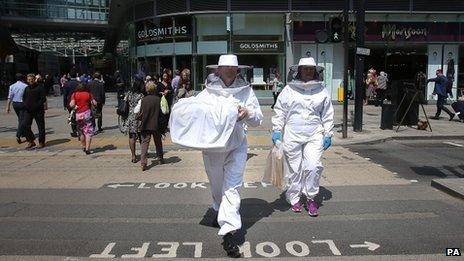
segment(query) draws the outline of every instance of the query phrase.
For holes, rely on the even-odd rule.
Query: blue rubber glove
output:
[[[273,131],[272,136],[272,140],[275,145],[277,141],[281,141],[281,132],[279,131]]]
[[[330,147],[332,143],[331,138],[332,137],[324,137],[323,142],[323,149],[326,150]]]

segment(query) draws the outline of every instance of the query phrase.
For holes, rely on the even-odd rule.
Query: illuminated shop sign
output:
[[[390,24],[384,24],[382,27],[382,39],[391,40],[401,39],[408,40],[412,37],[427,37],[427,28],[423,27],[401,26],[402,25]]]
[[[172,42],[174,38],[177,41],[191,41],[191,19],[188,17],[177,17],[175,21],[175,25],[174,27],[171,18],[165,18],[149,20],[136,23],[136,41],[137,45],[149,44],[154,43],[161,43]]]
[[[365,22],[365,41],[370,42],[457,42],[462,42],[464,39],[464,27],[454,22],[431,23],[427,22]],[[316,35],[318,31],[325,30],[326,26],[324,22],[296,21],[293,24],[293,41],[303,41],[316,42],[317,38]],[[356,36],[354,23],[350,23],[349,28],[350,41],[354,41]]]
[[[234,53],[283,53],[284,51],[284,43],[279,41],[237,41],[233,43],[234,49]]]

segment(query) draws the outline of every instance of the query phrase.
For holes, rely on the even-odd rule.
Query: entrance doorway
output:
[[[383,48],[375,47],[371,48],[371,54],[366,58],[365,71],[366,71],[373,67],[377,72],[377,76],[381,71],[385,71],[388,75],[390,82],[398,80],[414,82],[417,74],[421,71],[425,73],[427,66],[427,51],[426,46],[414,46],[412,47],[381,47]]]

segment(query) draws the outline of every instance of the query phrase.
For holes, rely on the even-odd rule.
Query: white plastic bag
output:
[[[283,146],[281,142],[277,140],[277,142],[270,151],[268,155],[266,165],[265,172],[263,177],[263,181],[269,183],[282,190],[286,189],[286,184],[284,175],[283,160]]]
[[[134,108],[133,110],[134,114],[138,114],[139,113],[141,109],[141,105],[142,99],[139,99],[137,104]]]
[[[169,107],[166,97],[163,95],[161,99],[160,105],[161,109],[161,112],[166,115],[167,114],[169,113]]]

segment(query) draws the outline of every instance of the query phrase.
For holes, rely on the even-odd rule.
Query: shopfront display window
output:
[[[233,14],[232,17],[232,52],[238,56],[240,63],[252,66],[253,68],[247,77],[254,89],[270,90],[270,81],[278,75],[281,80],[284,80],[285,67],[284,56],[285,50],[284,25],[285,17],[281,14]]]

